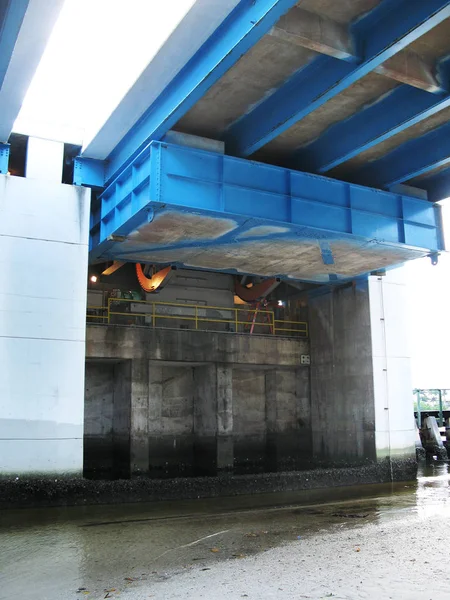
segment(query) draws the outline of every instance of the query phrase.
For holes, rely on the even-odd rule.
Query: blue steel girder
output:
[[[0,6],[0,89],[3,83],[14,49],[19,32],[29,4],[29,0],[3,0]]]
[[[323,272],[333,280],[341,278],[342,253],[356,261],[359,253],[384,251],[388,257],[372,264],[368,271],[400,263],[405,259],[439,251],[442,247],[439,226],[439,208],[428,202],[403,195],[384,192],[318,176],[205,151],[158,142],[153,142],[132,162],[102,194],[100,211],[93,217],[91,233],[91,257],[145,262],[150,254],[155,262],[176,262],[178,256],[208,248],[214,252],[231,250],[238,262],[240,249],[265,241],[275,246],[281,241],[287,244],[286,249],[316,246]],[[293,258],[285,255],[272,275],[288,276],[289,272],[283,272],[283,264]],[[193,236],[186,234],[191,219],[195,220]],[[361,267],[356,266],[354,275],[362,275]],[[323,276],[322,271],[318,276],[309,274],[312,281]],[[188,264],[202,268],[204,262],[198,265],[191,260]]]
[[[352,181],[383,188],[405,182],[430,172],[438,168],[450,163],[450,122],[419,137],[406,142],[391,152],[379,159],[365,165],[358,170],[352,173]]]
[[[320,173],[325,173],[351,159],[361,153],[387,140],[450,106],[450,94],[431,94],[419,89],[406,85],[402,85],[380,100],[365,108],[351,117],[332,126],[321,136],[311,143],[301,148],[292,158],[291,165],[300,169]]]
[[[245,157],[252,154],[296,123],[378,67],[387,60],[450,16],[450,0],[384,0],[379,7],[357,23],[353,30],[358,58],[357,64],[341,61],[332,57],[320,57],[295,74],[283,85],[271,95],[256,106],[252,111],[235,122],[225,133],[225,140],[234,154]]]
[[[269,31],[281,16],[296,4],[297,0],[242,0],[238,6],[173,80],[161,95],[115,148],[108,158],[106,169],[106,179],[109,183],[124,166],[128,165],[150,141],[161,139],[175,124],[208,90],[232,66],[265,34]]]
[[[420,180],[417,185],[427,190],[429,201],[436,202],[450,197],[450,167],[441,170],[436,173],[428,175]]]

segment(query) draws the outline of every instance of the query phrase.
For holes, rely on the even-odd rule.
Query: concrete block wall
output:
[[[194,475],[214,475],[221,472],[255,472],[293,468],[310,460],[311,446],[309,392],[309,368],[300,366],[300,355],[308,353],[308,341],[218,334],[196,331],[166,331],[89,326],[87,330],[87,347],[86,402],[91,402],[96,388],[98,393],[97,406],[102,407],[101,397],[109,387],[98,383],[99,372],[106,375],[108,367],[102,372],[99,363],[114,360],[120,365],[131,365],[131,382],[128,399],[129,412],[128,432],[129,456],[129,474],[136,476],[164,477]],[[109,430],[105,427],[105,445],[111,442]],[[115,448],[115,430],[113,417],[112,443]],[[127,459],[123,448],[119,454]],[[87,459],[95,463],[96,456]]]
[[[0,321],[0,475],[81,475],[83,463],[83,430],[86,295],[90,190],[52,182],[0,175]]]

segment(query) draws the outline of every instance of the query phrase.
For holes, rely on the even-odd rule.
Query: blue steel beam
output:
[[[0,141],[5,143],[8,139],[21,108],[27,90],[47,44],[49,37],[63,4],[64,0],[11,0],[5,13],[3,24],[0,29]]]
[[[326,241],[335,239],[377,242],[393,247],[437,250],[441,248],[435,207],[428,202],[403,195],[384,192],[326,178],[204,151],[157,142],[153,142],[136,158],[102,194],[100,211],[92,221],[91,240],[91,258],[98,258],[114,244],[126,241],[128,235],[152,221],[156,211],[170,208],[195,214],[202,213],[243,223],[253,219],[264,224],[288,224],[289,235],[319,241],[322,253],[327,255],[326,264],[333,264]],[[132,247],[129,253],[136,253],[134,237],[128,242]]]
[[[405,182],[416,177],[423,175],[450,163],[450,122],[445,125],[437,128],[420,137],[404,143],[394,150],[381,158],[365,165],[351,174],[351,179],[357,183],[382,188]]]
[[[321,136],[316,140],[300,149],[292,158],[291,164],[299,169],[320,173],[325,173],[363,152],[400,133],[406,129],[426,119],[450,106],[450,95],[446,94],[434,95],[407,85],[403,85],[393,91],[387,96],[345,120],[333,125]]]
[[[429,202],[438,202],[450,197],[450,167],[444,168],[434,173],[432,172],[416,181],[412,180],[411,184],[418,188],[426,190]]]
[[[416,186],[427,190],[429,201],[436,202],[450,197],[450,168],[445,168],[434,174],[431,174],[417,182]]]
[[[28,7],[30,0],[4,0],[0,6],[0,89],[2,85],[7,71],[20,29]]]
[[[238,6],[187,64],[139,121],[128,133],[108,157],[106,179],[110,182],[122,168],[130,163],[151,140],[159,140],[209,89],[227,71],[265,34],[269,31],[282,15],[296,4],[296,0],[242,0]]]
[[[362,78],[417,39],[450,16],[450,0],[386,0],[356,25],[354,31],[359,64],[344,63],[330,57],[320,57],[293,76],[273,94],[259,104],[247,115],[241,118],[230,127],[224,136],[230,150],[238,156],[249,156],[306,116]]]

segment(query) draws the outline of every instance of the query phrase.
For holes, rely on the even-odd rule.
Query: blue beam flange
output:
[[[10,148],[9,144],[0,143],[0,174],[6,175],[8,173],[9,167],[9,160]]]
[[[345,120],[333,125],[321,136],[316,140],[300,149],[292,159],[292,166],[304,170],[320,173],[325,173],[363,152],[400,133],[406,129],[426,119],[450,106],[450,95],[444,94],[431,94],[407,85],[403,85],[395,89],[387,96]]]
[[[225,140],[230,150],[238,156],[249,156],[306,116],[368,74],[408,45],[435,27],[450,16],[450,0],[385,0],[380,6],[358,22],[353,31],[359,60],[358,64],[345,63],[330,57],[320,57],[301,70],[270,96],[254,108],[251,112],[234,123],[225,134]]]
[[[351,175],[352,180],[361,184],[379,187],[385,187],[404,182],[432,171],[438,168],[450,163],[450,122],[445,125],[437,128],[420,137],[407,142],[381,158],[365,165]]]
[[[296,4],[296,0],[243,0],[232,13],[174,79],[155,102],[112,152],[107,167],[106,178],[109,183],[124,166],[128,165],[151,140],[158,140],[207,92],[209,88],[253,46],[262,36],[268,32],[281,16]]]
[[[318,242],[324,264],[333,265],[334,257],[328,242],[332,239],[386,244],[390,247],[435,250],[441,249],[435,206],[428,202],[403,195],[379,191],[340,181],[204,151],[157,142],[153,142],[131,163],[101,195],[101,210],[92,225],[92,256],[99,256],[115,242],[131,245],[128,252],[136,254],[136,236],[126,239],[130,234],[152,222],[156,211],[169,209],[194,214],[204,213],[210,216],[243,224],[251,220],[280,229],[280,224],[288,224],[289,236]]]

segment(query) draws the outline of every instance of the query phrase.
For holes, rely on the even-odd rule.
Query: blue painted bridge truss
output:
[[[443,248],[439,207],[427,201],[405,195],[391,193],[284,168],[163,142],[153,142],[139,154],[101,194],[98,206],[91,215],[91,260],[121,260],[183,265],[189,267],[276,276],[314,282],[344,281],[377,270],[397,265],[411,258],[436,254]],[[101,187],[104,176],[97,163],[80,158],[76,165],[77,176]]]

